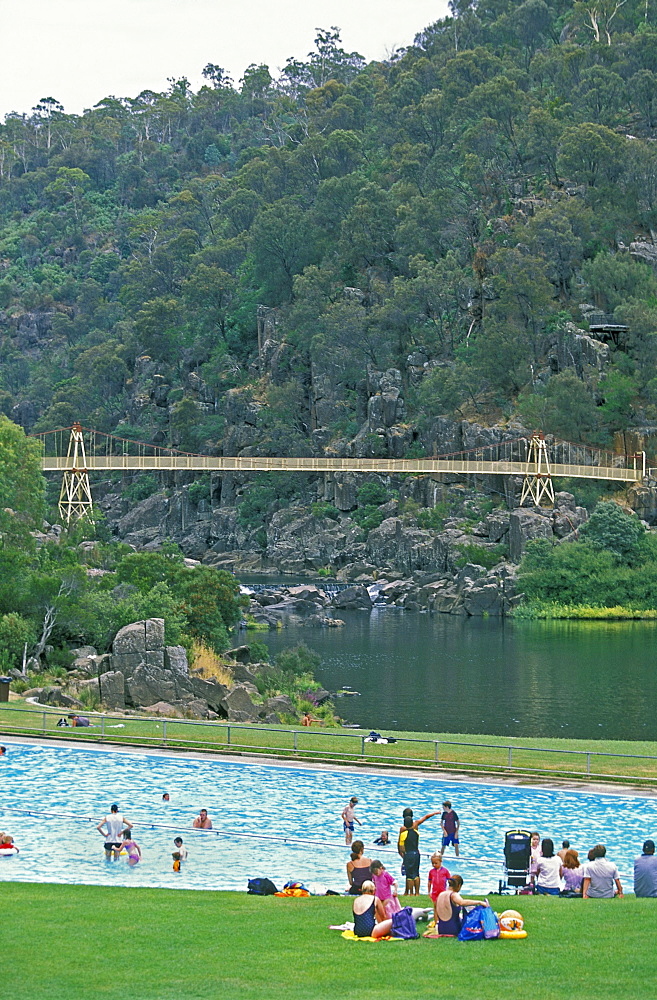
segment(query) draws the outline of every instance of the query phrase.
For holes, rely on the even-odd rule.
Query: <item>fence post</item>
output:
[[[167,721],[165,718],[163,721],[162,737],[162,741],[165,745],[167,741]]]
[[[365,737],[361,735],[361,756],[365,756]]]
[[[512,750],[513,750],[512,746],[508,746],[508,767],[512,769]]]
[[[590,775],[591,771],[590,767],[590,763],[591,753],[587,751],[586,755],[587,759],[587,775]]]
[[[42,714],[42,731],[44,735],[46,732],[46,722],[47,716],[45,710]]]
[[[231,742],[231,728],[232,727],[228,726],[226,727],[227,731],[226,745],[229,746]]]
[[[440,742],[438,741],[434,741],[435,743],[435,765],[439,764],[440,757],[439,756],[439,752]]]

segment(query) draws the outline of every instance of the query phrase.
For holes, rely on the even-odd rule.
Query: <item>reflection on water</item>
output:
[[[304,642],[323,657],[318,679],[332,691],[348,685],[361,692],[361,697],[338,700],[338,711],[348,721],[379,730],[389,728],[411,731],[443,731],[507,735],[623,739],[657,739],[657,724],[654,711],[657,682],[654,651],[657,624],[652,622],[532,622],[420,614],[389,608],[375,608],[370,612],[336,612],[347,624],[341,629],[287,628],[277,633],[258,634],[274,654],[286,646]]]

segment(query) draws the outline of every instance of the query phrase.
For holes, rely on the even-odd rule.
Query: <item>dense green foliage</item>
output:
[[[528,544],[520,569],[520,587],[529,603],[524,613],[543,615],[543,606],[556,607],[624,608],[638,610],[657,609],[657,536],[644,532],[643,523],[613,502],[602,502],[597,506],[586,525],[580,529],[582,540],[554,546],[546,539],[536,539]]]
[[[309,384],[312,365],[340,388],[329,430],[335,439],[352,437],[362,421],[361,388],[365,368],[399,366],[419,347],[435,365],[420,383],[406,385],[407,416],[417,421],[443,413],[511,414],[516,406],[525,421],[574,440],[605,441],[640,418],[657,415],[657,274],[626,251],[631,242],[657,228],[657,9],[652,1],[454,0],[450,16],[427,27],[409,48],[373,64],[342,50],[337,30],[320,31],[307,62],[290,60],[276,81],[266,66],[251,65],[237,87],[212,63],[204,69],[206,84],[195,93],[185,78],[172,80],[166,92],[106,98],[80,116],[70,115],[50,96],[27,114],[10,114],[0,126],[0,337],[0,409],[29,402],[40,429],[69,425],[75,418],[105,431],[116,430],[198,451],[222,440],[224,392],[234,386],[256,395],[259,448],[270,453],[309,453]],[[545,355],[580,315],[582,300],[629,326],[604,372],[585,377],[571,366],[554,374]],[[256,304],[278,306],[288,345],[272,381],[254,375]],[[159,404],[130,410],[138,357],[152,357],[158,372],[139,379],[139,393]],[[198,375],[207,389],[202,406],[188,379]],[[372,453],[384,446],[373,434]]]
[[[44,483],[40,468],[40,447],[5,417],[0,417],[0,499],[2,510],[0,540],[0,670],[21,666],[24,650],[39,666],[48,646],[49,665],[58,664],[57,650],[78,643],[91,643],[101,651],[107,649],[119,627],[151,616],[165,618],[165,641],[170,644],[201,642],[219,652],[229,645],[228,631],[239,617],[239,585],[230,573],[204,566],[187,567],[177,546],[168,545],[160,552],[135,553],[126,545],[83,542],[83,527],[75,528],[59,536],[39,537],[38,529],[43,528]],[[71,658],[64,656],[63,667]]]

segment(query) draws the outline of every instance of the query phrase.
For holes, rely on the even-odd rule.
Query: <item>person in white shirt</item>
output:
[[[124,830],[132,830],[132,825],[119,811],[118,804],[115,803],[110,806],[110,813],[98,824],[97,829],[103,836],[105,840],[104,848],[107,860],[111,859],[111,857],[118,858],[122,848],[122,834]]]
[[[541,854],[535,860],[536,872],[535,885],[537,894],[559,895],[561,883],[561,858],[554,851],[553,841],[549,838],[543,838],[541,845]]]
[[[606,859],[606,845],[598,844],[589,853],[590,861],[584,865],[584,875],[582,884],[583,898],[612,898],[616,895],[620,898],[624,897],[619,871],[616,865]]]

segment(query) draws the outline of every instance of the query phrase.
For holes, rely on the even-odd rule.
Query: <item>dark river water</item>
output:
[[[409,612],[388,608],[375,608],[370,612],[335,612],[346,623],[344,628],[289,627],[277,632],[245,634],[267,643],[273,655],[283,648],[303,642],[321,655],[322,664],[315,675],[332,692],[347,684],[361,694],[357,697],[336,699],[337,710],[344,720],[381,731],[387,728],[409,731],[459,732],[522,736],[657,740],[657,623],[641,622],[506,621]]]

